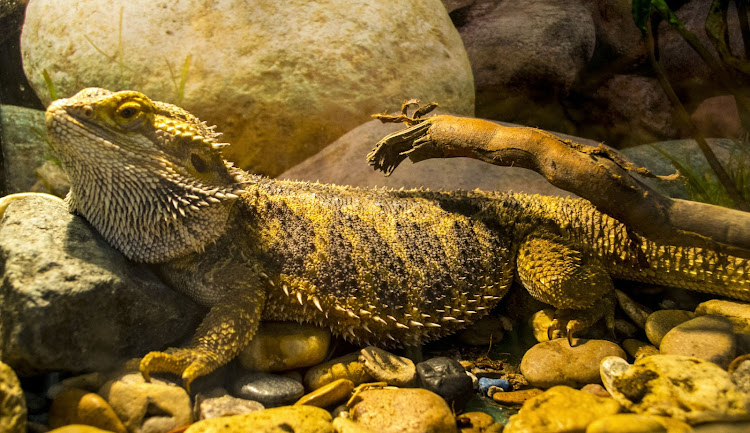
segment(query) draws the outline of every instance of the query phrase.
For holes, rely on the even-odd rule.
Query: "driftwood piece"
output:
[[[384,137],[368,156],[368,164],[388,175],[407,157],[413,162],[434,158],[470,157],[501,166],[517,166],[533,170],[541,174],[553,185],[576,194],[590,201],[601,211],[621,221],[637,235],[672,245],[714,248],[734,255],[750,258],[750,213],[743,212],[709,204],[669,198],[650,188],[632,175],[655,176],[646,170],[635,166],[618,153],[603,146],[589,146],[562,139],[545,131],[527,127],[505,127],[485,120],[447,115],[438,115],[425,119],[406,116],[406,103],[400,116],[375,115],[382,120],[391,122],[402,121],[412,126]]]

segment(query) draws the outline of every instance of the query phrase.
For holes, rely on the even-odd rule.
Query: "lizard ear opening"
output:
[[[196,171],[200,173],[205,173],[208,169],[207,163],[197,154],[192,152],[191,157],[191,162]]]

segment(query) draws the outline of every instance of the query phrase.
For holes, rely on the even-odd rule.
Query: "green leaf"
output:
[[[641,31],[644,35],[647,31],[647,25],[650,18],[651,10],[652,0],[632,0],[632,13],[634,21],[636,25]]]

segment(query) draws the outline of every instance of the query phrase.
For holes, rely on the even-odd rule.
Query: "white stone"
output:
[[[440,0],[397,0],[386,2],[343,0],[264,2],[231,0],[193,1],[136,0],[103,2],[91,0],[30,0],[22,35],[23,66],[30,83],[45,104],[51,99],[42,75],[46,70],[60,97],[70,96],[84,87],[97,86],[117,90],[131,88],[163,102],[176,103],[224,132],[223,139],[233,144],[226,155],[244,168],[275,175],[311,155],[347,131],[369,119],[371,113],[399,109],[402,101],[413,98],[439,102],[444,109],[458,114],[473,114],[474,98],[472,71],[461,39]]]

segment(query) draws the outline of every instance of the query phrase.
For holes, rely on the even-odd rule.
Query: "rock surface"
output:
[[[333,405],[349,398],[354,390],[354,383],[347,379],[339,379],[317,389],[309,394],[305,395],[296,402],[295,405],[310,405],[325,408]]]
[[[192,410],[190,397],[182,387],[160,380],[152,378],[150,383],[146,383],[140,373],[129,373],[109,381],[98,392],[112,407],[129,432],[167,431],[190,424],[192,420]]]
[[[424,388],[437,394],[444,398],[449,405],[457,411],[462,410],[466,403],[473,395],[473,386],[472,379],[467,375],[463,366],[453,359],[446,357],[437,357],[418,363],[416,367],[420,387]]]
[[[350,411],[350,418],[363,427],[375,432],[386,433],[396,432],[411,433],[425,432],[442,433],[452,433],[457,431],[456,425],[452,412],[444,400],[436,394],[422,389],[377,389],[362,391]]]
[[[621,405],[630,411],[637,413],[674,417],[692,424],[715,421],[723,421],[741,419],[750,415],[750,398],[733,384],[728,373],[713,363],[690,357],[674,355],[654,355],[637,361],[631,366],[623,358],[611,357],[604,360],[601,366],[602,379],[606,388]]]
[[[71,424],[83,424],[118,433],[127,433],[126,428],[119,419],[111,406],[98,394],[79,389],[67,389],[58,394],[53,401],[50,410],[48,422],[51,428],[55,428]]]
[[[738,301],[720,300],[717,299],[704,302],[699,305],[694,312],[698,315],[707,315],[707,314],[724,316],[732,322],[734,331],[736,333],[750,334],[750,304]]]
[[[661,353],[665,354],[691,356],[715,363],[726,370],[730,363],[735,357],[737,345],[731,321],[721,316],[707,315],[695,318],[678,325],[668,332],[661,341],[660,349]]]
[[[207,122],[217,124],[225,140],[233,144],[226,154],[240,166],[273,176],[311,155],[348,130],[368,119],[370,114],[396,108],[407,98],[439,101],[442,106],[457,113],[473,115],[474,95],[472,74],[463,44],[440,0],[380,2],[329,0],[312,3],[300,0],[262,5],[244,2],[214,2],[209,9],[199,0],[158,4],[148,0],[117,1],[104,8],[95,1],[34,0],[28,5],[22,38],[23,62],[27,77],[45,105],[50,101],[41,72],[46,69],[59,94],[66,97],[86,86],[138,89],[156,100],[176,103]]]
[[[557,93],[563,93],[573,86],[593,54],[596,41],[594,24],[591,15],[578,0],[559,2],[537,0],[522,2],[498,2],[491,0],[479,0],[453,17],[465,45],[475,78],[477,97],[477,115],[558,130],[565,130],[558,127],[562,111],[551,96]],[[545,110],[547,103],[553,107]]]
[[[367,372],[374,380],[388,383],[389,385],[403,387],[410,387],[415,385],[417,374],[415,364],[408,358],[398,356],[386,351],[373,346],[370,346],[360,350],[359,361]]]
[[[587,428],[585,433],[657,433],[661,432],[668,433],[690,433],[693,431],[690,425],[676,419],[652,415],[628,414],[616,414],[595,420]]]
[[[1,105],[0,110],[0,129],[3,134],[3,144],[2,151],[4,178],[0,185],[4,184],[7,194],[30,191],[37,180],[34,170],[52,156],[52,152],[48,144],[43,139],[45,129],[44,122],[44,111],[8,105]]]
[[[133,264],[112,248],[81,218],[70,214],[61,204],[48,199],[30,197],[10,204],[0,222],[0,269],[4,270],[0,287],[0,357],[23,375],[52,370],[83,371],[103,371],[115,365],[119,360],[141,355],[149,350],[164,347],[193,332],[202,313],[190,300],[167,287],[146,267]]]
[[[645,330],[647,337],[652,344],[659,347],[664,336],[672,329],[678,325],[694,318],[695,314],[693,312],[682,310],[658,310],[648,316],[645,326]]]
[[[213,397],[196,399],[195,409],[195,416],[200,420],[245,414],[265,409],[263,405],[258,402],[235,397],[228,395],[224,395],[219,397]]]
[[[26,403],[21,385],[16,375],[10,366],[0,361],[0,397],[0,431],[10,433],[26,433],[27,411]]]
[[[284,406],[245,414],[199,421],[187,428],[184,433],[254,432],[259,433],[284,432],[307,433],[332,433],[331,414],[326,410],[311,406]]]
[[[304,376],[304,382],[306,389],[311,390],[317,389],[339,379],[347,379],[352,381],[355,386],[373,379],[365,369],[363,364],[359,360],[359,352],[350,354],[339,357],[309,369]]]
[[[601,360],[608,356],[618,356],[625,357],[625,352],[616,344],[603,340],[590,340],[578,339],[572,348],[568,343],[567,339],[562,338],[537,344],[526,352],[521,362],[521,372],[532,386],[543,388],[549,388],[556,385],[565,385],[578,388],[586,384],[599,382],[599,367]]]
[[[282,371],[320,364],[326,357],[330,344],[331,334],[328,329],[315,326],[288,322],[263,322],[260,326],[258,332],[244,349],[240,352],[238,359],[246,369],[260,371]]]
[[[569,431],[584,431],[587,425],[597,419],[620,412],[620,406],[614,399],[597,397],[589,393],[564,386],[555,386],[540,395],[527,400],[516,415],[511,416],[510,421],[506,426],[503,433],[545,433]]]
[[[271,407],[288,405],[293,403],[303,396],[304,390],[302,383],[287,377],[265,373],[248,373],[235,380],[232,384],[231,392],[234,396],[259,402],[266,407]]]

